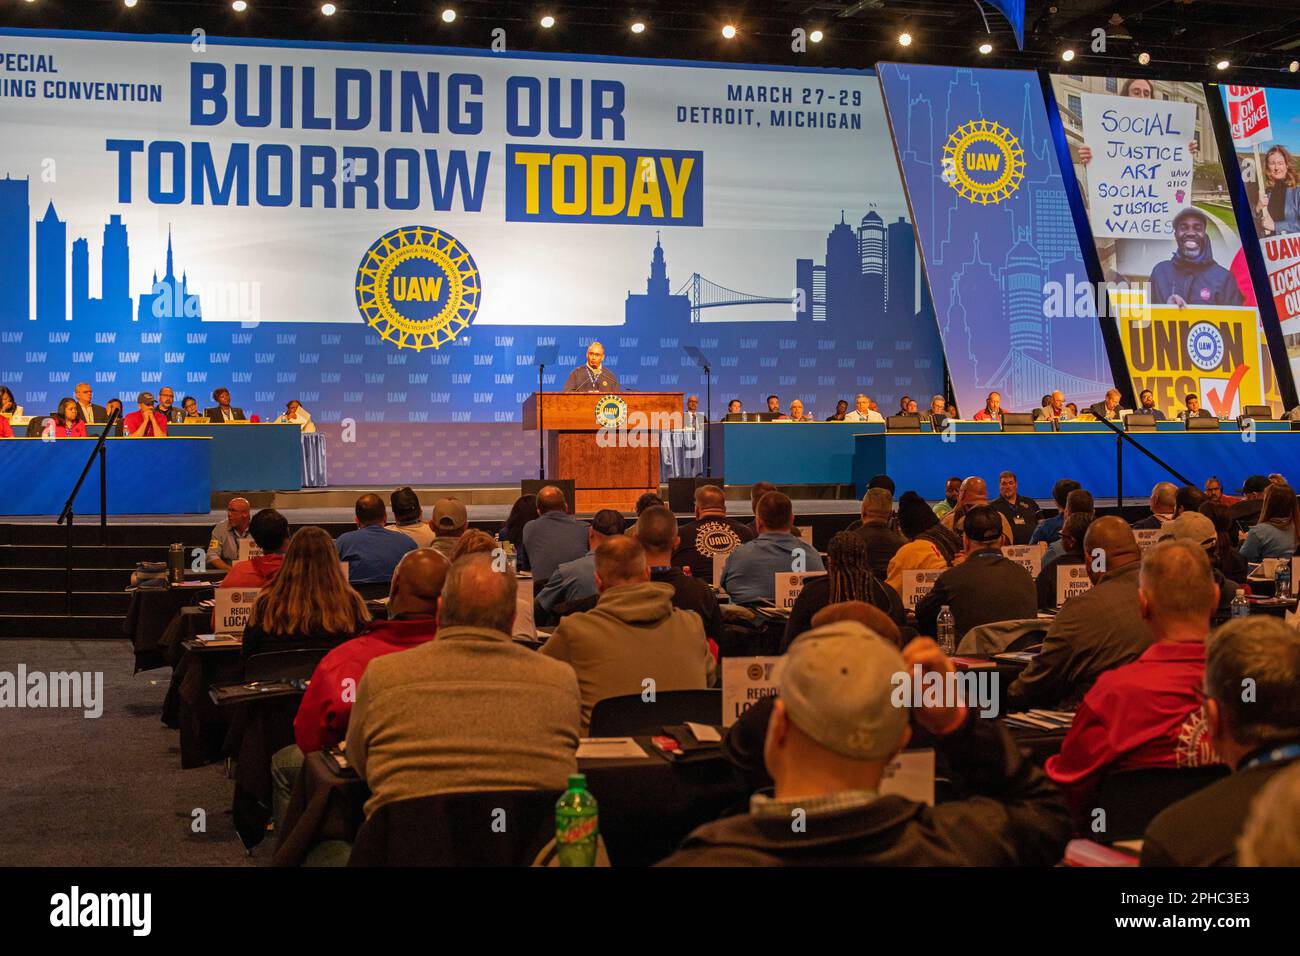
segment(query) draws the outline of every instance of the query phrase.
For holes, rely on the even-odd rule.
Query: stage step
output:
[[[21,609],[25,614],[35,616],[57,616],[66,614],[66,592],[47,590],[38,591],[32,590],[20,591],[0,589],[0,608]],[[97,591],[80,590],[74,591],[72,604],[74,615],[116,615],[119,619],[124,618],[130,601],[131,593],[124,591]]]
[[[0,614],[0,639],[20,638],[25,639],[110,639],[127,640],[122,628],[123,615],[100,615],[96,614],[78,615],[70,619],[62,615],[52,615],[10,614]],[[0,647],[0,657],[5,652]]]

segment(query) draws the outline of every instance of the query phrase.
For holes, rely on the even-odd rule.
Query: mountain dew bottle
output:
[[[568,777],[568,789],[556,803],[556,842],[560,867],[591,867],[595,865],[599,830],[597,801],[586,788],[586,779],[584,774],[573,774]]]

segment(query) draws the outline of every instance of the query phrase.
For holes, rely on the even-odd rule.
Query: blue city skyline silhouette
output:
[[[292,398],[303,402],[317,420],[519,422],[521,401],[538,388],[536,352],[556,350],[557,362],[545,368],[545,389],[558,388],[595,338],[606,346],[607,363],[627,390],[705,393],[704,375],[682,348],[693,345],[711,359],[715,418],[735,396],[749,409],[762,408],[768,393],[799,399],[821,419],[833,413],[835,402],[866,391],[887,414],[905,393],[924,404],[929,395],[944,392],[943,354],[928,288],[918,278],[915,232],[905,217],[886,223],[873,207],[853,227],[844,214],[830,228],[822,255],[794,259],[790,278],[770,277],[775,289],[730,289],[727,276],[671,275],[663,233],[654,234],[644,292],[628,290],[619,326],[472,325],[450,346],[421,352],[394,349],[363,323],[237,322],[203,320],[201,262],[179,271],[170,224],[161,278],[155,264],[151,288],[130,292],[130,225],[119,212],[109,214],[99,241],[101,295],[90,297],[91,238],[79,235],[68,245],[67,227],[51,197],[33,226],[29,179],[0,178],[0,287],[9,290],[0,302],[0,376],[34,415],[46,411],[83,379],[94,386],[98,402],[116,394],[129,404],[138,390],[166,385],[208,407],[213,388],[230,387],[236,404],[269,420]],[[752,305],[788,303],[789,321],[710,321],[709,315],[736,315]],[[35,248],[35,291],[29,287]],[[491,276],[484,276],[485,295],[491,295]]]

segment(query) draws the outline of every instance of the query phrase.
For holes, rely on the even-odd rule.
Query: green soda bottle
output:
[[[597,801],[586,788],[586,779],[584,774],[572,774],[568,779],[569,788],[556,803],[556,842],[560,867],[591,867],[595,865],[599,830]]]

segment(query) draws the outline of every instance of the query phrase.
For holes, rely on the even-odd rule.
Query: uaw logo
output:
[[[628,407],[625,401],[617,395],[604,395],[597,401],[595,412],[596,422],[599,427],[606,429],[616,429],[621,428],[626,424],[628,416]]]
[[[1189,330],[1187,338],[1187,354],[1192,363],[1203,371],[1211,371],[1220,367],[1223,361],[1225,352],[1225,342],[1220,330],[1208,322],[1198,322]]]
[[[479,271],[469,252],[452,236],[441,230],[425,226],[406,226],[382,235],[364,254],[357,271],[356,302],[362,317],[382,338],[400,348],[437,349],[449,343],[471,324],[480,306],[481,288]]]
[[[966,200],[983,205],[1000,203],[1017,190],[1024,175],[1024,154],[1016,137],[1005,127],[995,122],[980,120],[962,125],[952,132],[943,150],[942,163],[942,178]]]

